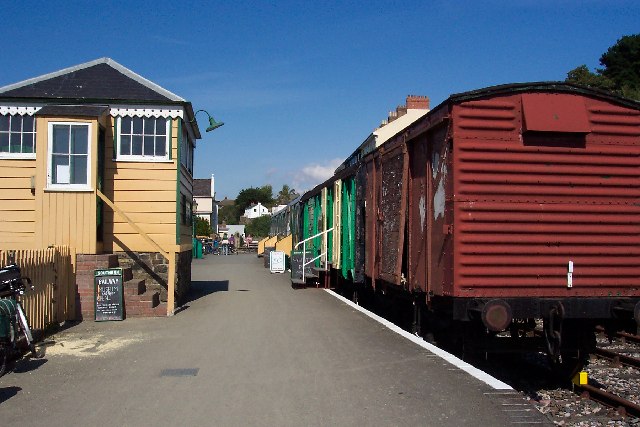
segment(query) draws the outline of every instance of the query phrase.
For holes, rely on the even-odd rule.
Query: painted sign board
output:
[[[99,269],[94,271],[94,286],[95,308],[95,321],[124,320],[123,289],[123,273],[122,268],[114,268],[112,269]]]
[[[270,273],[284,273],[285,269],[285,253],[282,251],[272,251],[269,253],[270,261]]]

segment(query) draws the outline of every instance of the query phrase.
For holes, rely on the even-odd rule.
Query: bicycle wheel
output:
[[[4,375],[7,369],[8,359],[8,352],[9,354],[8,347],[3,343],[1,344],[0,345],[0,377]]]
[[[18,322],[28,344],[28,347],[34,357],[37,357],[37,354],[32,333],[30,328],[25,314],[20,304],[17,305]]]

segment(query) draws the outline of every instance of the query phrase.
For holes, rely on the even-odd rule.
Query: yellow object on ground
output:
[[[586,385],[588,382],[588,375],[586,371],[583,371],[579,372],[574,376],[572,380],[574,384],[579,385]]]

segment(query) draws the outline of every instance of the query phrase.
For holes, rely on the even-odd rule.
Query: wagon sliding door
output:
[[[400,285],[402,281],[403,258],[405,251],[405,226],[407,206],[408,176],[408,158],[405,144],[400,144],[381,154],[380,168],[378,172],[379,197],[378,210],[378,225],[377,229],[381,252],[379,257],[378,274],[381,279],[391,284]]]
[[[408,146],[409,158],[409,190],[408,227],[409,233],[408,252],[408,283],[412,290],[428,291],[427,287],[429,270],[428,265],[429,259],[431,219],[431,201],[429,189],[431,172],[429,158],[429,148],[426,137],[423,136],[410,142]]]

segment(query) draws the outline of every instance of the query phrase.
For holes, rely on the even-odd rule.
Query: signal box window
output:
[[[70,190],[90,190],[89,180],[90,174],[90,145],[91,125],[78,123],[49,123],[48,171],[47,184],[49,189]]]
[[[27,115],[22,116],[18,115],[0,115],[0,158],[35,158],[35,118],[31,116]]]
[[[119,129],[117,159],[120,160],[147,161],[168,160],[168,130],[169,122],[166,118],[128,117],[120,117],[118,129]]]

